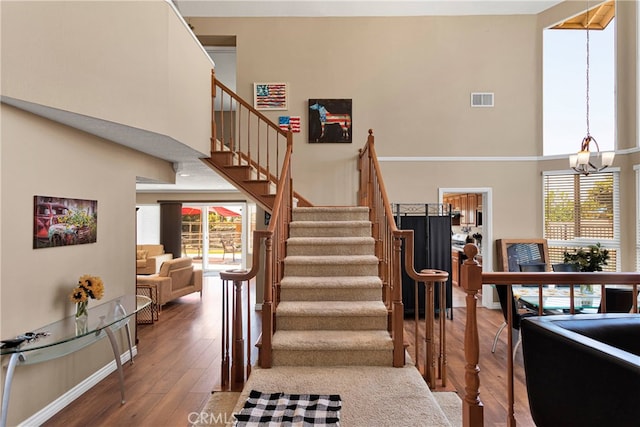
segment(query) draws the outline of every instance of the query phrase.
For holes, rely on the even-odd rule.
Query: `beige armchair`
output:
[[[159,273],[146,276],[137,276],[137,284],[153,285],[157,286],[158,299],[157,303],[160,307],[168,302],[180,297],[194,292],[198,292],[202,295],[203,274],[202,270],[193,266],[192,259],[188,257],[182,257],[163,262],[161,267]]]
[[[173,259],[173,254],[164,252],[164,246],[161,244],[144,244],[142,245],[137,245],[136,249],[136,274],[153,274],[158,273],[163,262]]]

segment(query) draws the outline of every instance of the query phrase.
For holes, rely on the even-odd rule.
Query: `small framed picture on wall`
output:
[[[97,200],[76,199],[35,195],[34,203],[33,249],[93,243],[97,242]]]
[[[288,83],[254,83],[254,107],[258,110],[288,110]]]

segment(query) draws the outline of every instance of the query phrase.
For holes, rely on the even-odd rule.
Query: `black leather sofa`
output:
[[[580,314],[537,317],[522,319],[521,330],[526,384],[532,418],[538,427],[577,426],[640,426],[640,314]]]

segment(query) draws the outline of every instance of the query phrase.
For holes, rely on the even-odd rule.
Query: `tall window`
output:
[[[577,152],[582,139],[586,134],[586,30],[546,29],[543,33],[543,155],[557,155]],[[589,92],[590,104],[590,132],[596,139],[602,151],[614,150],[615,108],[615,63],[614,59],[615,45],[615,18],[602,30],[590,30],[590,72],[590,88]]]
[[[619,172],[611,172],[586,175],[549,172],[544,175],[544,235],[548,242],[551,263],[563,262],[563,252],[599,243],[609,250],[611,257],[605,271],[617,271],[618,255],[620,246],[619,195]]]

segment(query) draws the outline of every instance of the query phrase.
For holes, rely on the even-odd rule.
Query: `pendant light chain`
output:
[[[590,113],[590,99],[589,95],[590,91],[590,74],[589,76],[590,68],[590,46],[589,25],[590,27],[589,18],[589,3],[587,0],[586,26],[586,127],[587,127],[586,131],[587,137],[590,137],[590,123],[589,119]]]
[[[571,168],[575,171],[583,175],[587,176],[592,173],[598,173],[612,165],[615,155],[615,151],[601,153],[597,141],[590,134],[590,16],[590,7],[589,0],[587,0],[586,19],[585,25],[586,35],[586,131],[586,135],[582,140],[579,152],[569,156],[569,163]],[[602,166],[596,166],[591,159],[599,159]],[[592,153],[589,149],[592,142],[596,152]]]

